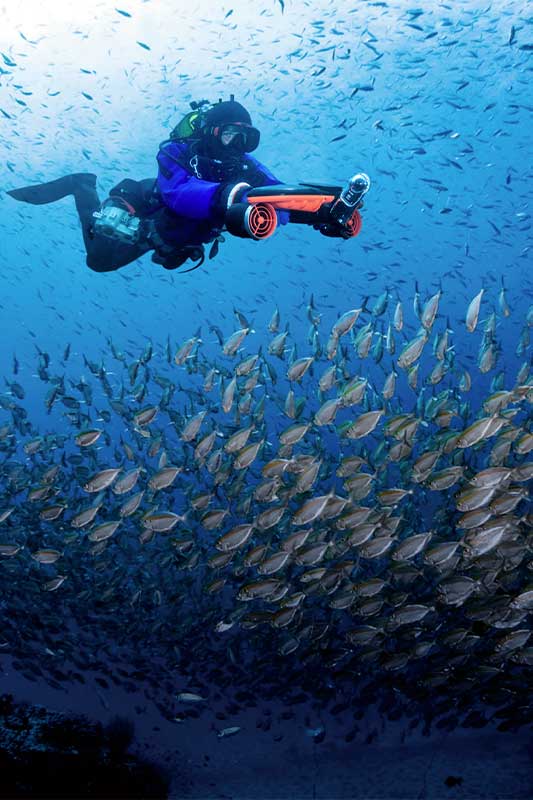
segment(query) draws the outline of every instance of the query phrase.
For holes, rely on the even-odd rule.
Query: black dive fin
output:
[[[12,197],[17,200],[36,205],[51,203],[56,201],[64,197],[75,193],[77,188],[95,188],[96,184],[96,175],[89,173],[77,173],[68,175],[53,181],[13,190],[6,192]]]

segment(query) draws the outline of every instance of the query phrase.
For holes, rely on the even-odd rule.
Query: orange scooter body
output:
[[[250,190],[247,195],[248,203],[261,208],[261,219],[267,214],[270,220],[268,236],[272,235],[277,224],[272,227],[273,219],[267,208],[284,211],[293,212],[293,217],[291,221],[314,225],[327,221],[328,210],[341,193],[343,187],[314,184],[307,184],[295,186],[280,184],[275,186],[259,187]],[[355,210],[345,226],[348,237],[354,237],[358,235],[362,226],[362,220],[359,211]],[[266,238],[264,235],[256,238]]]

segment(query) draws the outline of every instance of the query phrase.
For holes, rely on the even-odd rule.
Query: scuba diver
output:
[[[204,244],[213,243],[208,257],[215,256],[224,230],[237,236],[257,239],[268,238],[278,225],[293,221],[312,225],[325,235],[349,238],[359,232],[360,220],[357,211],[370,184],[369,179],[362,173],[355,176],[344,190],[319,184],[284,186],[269,170],[250,154],[259,145],[260,133],[253,125],[248,111],[232,98],[211,105],[205,100],[190,103],[192,110],[175,126],[168,139],[160,144],[157,156],[158,177],[140,180],[124,179],[111,190],[107,199],[101,204],[96,188],[96,175],[89,173],[71,174],[49,182],[7,191],[14,199],[36,205],[51,203],[73,194],[81,226],[89,268],[97,272],[113,271],[129,264],[149,251],[153,251],[152,262],[171,270],[182,266],[189,258],[197,269],[204,261]]]

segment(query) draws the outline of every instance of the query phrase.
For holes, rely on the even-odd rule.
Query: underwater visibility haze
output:
[[[78,711],[100,721],[118,713],[136,723],[139,750],[167,763],[169,797],[530,798],[532,697],[533,262],[531,246],[533,13],[527,2],[288,1],[182,2],[135,0],[78,5],[56,2],[5,2],[0,7],[1,274],[0,499],[1,664],[3,692],[58,710]],[[101,273],[87,266],[75,188],[42,203],[27,188],[72,175],[95,175],[99,201],[126,178],[162,187],[176,165],[156,155],[199,101],[200,136],[222,136],[208,113],[233,97],[250,114],[229,119],[229,135],[253,152],[254,190],[238,194],[239,170],[210,178],[219,214],[239,199],[242,221],[218,216],[199,269],[167,263],[168,252],[147,253],[121,268]],[[335,203],[353,175],[368,175],[371,185],[345,228]],[[274,234],[254,242],[245,214],[259,197]],[[322,198],[317,211],[294,211],[301,196]],[[199,144],[195,181],[208,156]]]

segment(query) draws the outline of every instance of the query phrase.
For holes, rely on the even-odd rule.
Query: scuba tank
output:
[[[204,124],[204,117],[205,111],[202,111],[203,107],[211,105],[208,100],[203,99],[199,101],[192,101],[190,104],[192,110],[182,118],[178,124],[171,131],[169,139],[172,141],[180,141],[190,139],[199,134]]]

